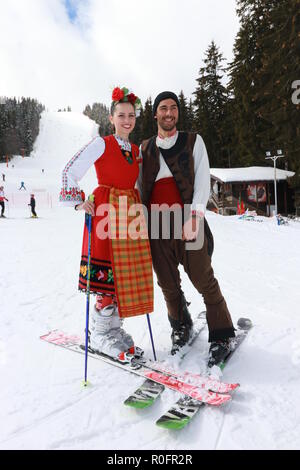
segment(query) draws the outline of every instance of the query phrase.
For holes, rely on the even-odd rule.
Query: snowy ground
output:
[[[300,408],[298,399],[300,383],[300,291],[299,287],[300,259],[300,223],[292,222],[287,226],[277,226],[274,220],[263,218],[263,222],[242,221],[235,217],[222,217],[208,212],[207,217],[215,237],[213,265],[234,320],[242,316],[252,318],[255,325],[239,352],[226,367],[223,377],[225,381],[238,381],[242,384],[231,404],[222,409],[203,408],[184,431],[165,431],[155,426],[155,421],[178,397],[175,392],[167,390],[151,410],[134,410],[121,404],[142,380],[98,361],[89,360],[90,388],[81,388],[84,368],[83,356],[76,355],[40,341],[38,336],[55,328],[74,333],[82,333],[85,321],[85,297],[76,291],[84,214],[57,207],[56,202],[61,170],[67,160],[96,133],[96,128],[90,120],[76,113],[44,113],[33,158],[16,157],[8,169],[0,163],[0,175],[6,173],[5,189],[10,201],[7,220],[0,220],[0,382],[0,449],[146,449],[165,450],[188,449],[300,449]],[[151,318],[158,356],[164,359],[170,346],[170,331],[160,289],[155,287],[155,311]],[[203,332],[181,367],[195,372],[203,370],[208,347],[207,332]],[[151,351],[145,318],[127,319],[126,327],[149,356]],[[52,196],[52,203],[40,193],[39,220],[28,219],[28,193],[36,189],[45,190],[47,195]],[[194,315],[204,307],[202,300],[182,273],[183,287]],[[95,186],[95,175],[92,169],[81,184],[87,193]],[[24,181],[29,191],[20,196],[20,181]]]

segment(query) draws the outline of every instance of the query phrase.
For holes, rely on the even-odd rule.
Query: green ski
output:
[[[196,415],[198,411],[204,404],[188,397],[181,397],[168,411],[157,420],[156,424],[160,427],[167,429],[174,429],[179,430],[184,428],[192,419]],[[243,341],[247,337],[248,331],[252,328],[252,323],[250,319],[240,318],[237,323],[238,329],[235,339],[233,341],[233,348],[224,361],[217,366],[222,370]]]
[[[146,408],[152,406],[164,390],[164,385],[156,383],[151,382],[150,380],[146,379],[138,389],[124,401],[124,405],[140,409]],[[206,312],[204,311],[198,315],[194,321],[193,326],[193,334],[188,344],[183,348],[175,354],[182,360],[188,353],[191,349],[192,342],[194,342],[206,325]]]
[[[146,379],[140,387],[131,395],[124,401],[124,405],[140,409],[143,409],[151,406],[165,389],[164,385],[154,382],[148,379]]]

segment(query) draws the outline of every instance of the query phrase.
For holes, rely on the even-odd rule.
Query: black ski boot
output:
[[[174,355],[186,344],[188,343],[192,335],[193,322],[187,307],[187,303],[184,297],[182,299],[182,305],[180,314],[181,320],[176,320],[168,316],[172,328],[171,339],[172,343],[171,354]]]
[[[209,350],[209,354],[208,367],[210,368],[214,366],[215,365],[220,366],[225,360],[229,355],[231,351],[231,341],[230,339],[226,339],[224,340],[212,341]]]

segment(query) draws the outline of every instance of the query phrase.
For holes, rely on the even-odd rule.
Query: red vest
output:
[[[133,161],[130,165],[126,159],[126,155],[124,156],[116,140],[113,135],[104,136],[105,146],[105,150],[102,156],[95,162],[95,167],[99,186],[100,185],[105,185],[119,189],[129,189],[134,188],[139,172],[139,168],[137,160],[139,153],[139,149],[135,144],[131,144]]]

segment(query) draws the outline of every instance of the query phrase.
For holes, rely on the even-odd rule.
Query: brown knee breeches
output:
[[[181,298],[182,294],[180,274],[178,268],[179,264],[183,265],[185,271],[194,286],[203,296],[207,311],[207,319],[209,330],[209,341],[214,341],[220,339],[224,339],[235,336],[231,317],[211,265],[211,258],[208,254],[206,236],[203,247],[201,250],[186,250],[184,241],[176,239],[166,239],[150,240],[153,263],[153,266],[157,276],[158,284],[161,288],[166,302],[169,316],[177,321],[180,317]]]

